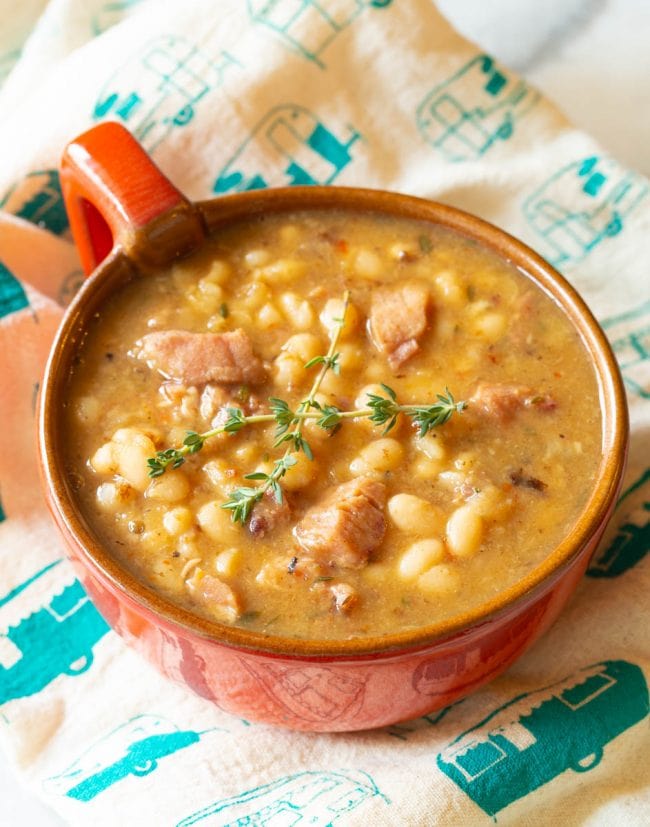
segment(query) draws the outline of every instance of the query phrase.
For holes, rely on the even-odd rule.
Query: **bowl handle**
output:
[[[146,269],[162,266],[200,245],[205,236],[205,228],[197,210],[166,178],[127,129],[115,122],[106,122],[91,129],[71,141],[64,150],[61,165],[61,186],[73,237],[78,249],[84,271],[88,275],[115,248],[121,248],[128,257]]]

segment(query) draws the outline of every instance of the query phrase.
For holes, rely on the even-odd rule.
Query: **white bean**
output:
[[[98,473],[105,474],[115,473],[117,469],[117,460],[114,451],[114,444],[112,441],[104,444],[95,452],[90,460],[90,464],[94,471]]]
[[[433,566],[417,578],[417,586],[423,591],[436,594],[441,596],[451,594],[457,592],[461,585],[461,578],[459,572],[451,565],[442,563]]]
[[[295,282],[303,277],[306,270],[306,266],[305,262],[294,259],[282,259],[259,268],[255,269],[253,273],[254,277],[265,281],[270,284],[279,283]]]
[[[353,265],[355,273],[359,278],[370,280],[378,280],[383,275],[383,267],[381,259],[374,251],[366,248],[360,248],[357,252],[353,260]]]
[[[505,314],[494,312],[486,312],[478,317],[473,323],[472,328],[472,332],[476,335],[490,342],[495,342],[504,335],[507,325],[507,320]]]
[[[414,444],[417,450],[425,455],[428,459],[441,461],[445,458],[446,454],[444,443],[440,437],[430,433],[423,436],[414,438]]]
[[[315,315],[312,307],[309,301],[301,299],[295,293],[289,292],[283,294],[280,298],[280,303],[287,319],[294,328],[305,331],[313,328],[315,323]]]
[[[487,520],[493,520],[500,521],[506,518],[511,511],[514,505],[513,499],[500,489],[493,485],[484,485],[476,495],[471,498],[470,502],[477,513]]]
[[[132,442],[127,437],[122,438],[122,432],[117,432],[114,437],[115,443],[115,453],[117,458],[118,472],[124,478],[137,490],[143,492],[148,487],[150,480],[147,463],[148,458],[155,455],[155,447],[152,441],[144,434],[138,433],[132,436]],[[122,431],[130,431],[133,429],[122,429]],[[121,438],[118,442],[118,433]]]
[[[448,547],[451,554],[459,558],[471,557],[478,552],[482,541],[484,528],[483,519],[471,503],[466,503],[454,511],[449,518],[446,529]]]
[[[343,311],[343,300],[339,298],[332,298],[327,301],[322,310],[319,316],[321,323],[330,336],[339,326],[339,321],[342,317]],[[345,320],[340,333],[340,338],[344,339],[350,336],[355,331],[359,321],[359,312],[353,304],[349,302],[345,316]]]
[[[350,371],[362,367],[364,360],[364,355],[362,349],[351,344],[343,344],[338,347],[339,357],[339,365],[343,371]]]
[[[211,281],[202,279],[198,283],[195,289],[187,292],[187,298],[191,306],[195,309],[201,312],[213,314],[218,310],[223,301],[224,293],[222,287]]]
[[[220,552],[215,559],[215,568],[219,574],[227,576],[233,576],[240,567],[242,558],[242,553],[239,548],[233,547]]]
[[[270,301],[271,297],[271,292],[268,286],[264,282],[253,282],[247,289],[243,301],[243,303],[248,310],[255,310],[262,307],[265,303]]]
[[[171,470],[161,476],[151,480],[145,492],[145,497],[152,500],[170,503],[175,503],[185,499],[189,493],[189,483],[184,473],[178,470]]]
[[[188,531],[179,537],[177,547],[180,554],[184,559],[190,559],[197,556],[200,556],[196,533],[195,531]]]
[[[465,303],[466,299],[466,295],[456,274],[449,270],[443,270],[434,277],[434,281],[439,292],[444,299],[446,305],[460,305]]]
[[[296,462],[295,466],[291,466],[282,480],[282,486],[289,491],[296,491],[306,487],[315,477],[319,466],[315,460],[309,460],[307,456],[302,452],[294,455]]]
[[[413,580],[436,564],[442,562],[445,553],[443,544],[438,538],[429,538],[417,541],[411,544],[400,558],[398,565],[398,572],[401,578],[407,580]]]
[[[445,521],[445,515],[439,507],[429,501],[407,493],[400,493],[390,498],[387,505],[389,517],[395,526],[400,530],[414,535],[429,536],[440,533],[444,527]]]
[[[273,368],[274,381],[278,387],[291,390],[303,384],[308,375],[304,368],[304,362],[294,354],[282,352],[274,359]]]
[[[197,513],[197,520],[202,530],[207,534],[210,539],[217,541],[222,541],[230,538],[234,539],[240,536],[238,527],[231,521],[231,512],[222,508],[220,501],[212,501],[203,505]]]
[[[368,405],[368,398],[370,394],[387,397],[386,392],[379,383],[373,383],[365,386],[359,391],[355,400],[355,406],[358,408],[366,408]]]
[[[437,478],[443,466],[439,461],[430,459],[425,456],[420,456],[415,458],[411,466],[413,474],[418,478],[431,481]]]
[[[209,271],[203,278],[213,282],[222,285],[229,280],[232,274],[232,268],[230,264],[223,260],[216,259],[211,264]]]
[[[235,474],[231,464],[227,463],[223,458],[216,458],[208,461],[202,467],[202,471],[206,474],[211,485],[219,492],[225,492],[228,488],[232,487],[233,478]]]
[[[277,561],[264,563],[260,568],[255,578],[256,583],[261,586],[267,588],[272,588],[277,589],[283,587],[287,582],[287,571],[286,564],[281,564]]]
[[[311,333],[299,333],[291,336],[287,339],[282,347],[282,351],[295,355],[302,361],[303,365],[323,352],[323,344],[321,338]]]
[[[258,248],[248,251],[244,256],[244,260],[247,265],[252,268],[262,266],[266,264],[270,261],[271,256],[268,250]]]
[[[402,460],[403,452],[402,446],[397,440],[388,437],[375,440],[364,447],[350,464],[350,472],[356,476],[375,473],[381,474],[397,468]]]
[[[180,506],[171,509],[165,512],[162,519],[163,526],[167,532],[172,536],[178,536],[184,533],[190,529],[192,525],[193,519],[192,513],[189,508]]]
[[[284,320],[274,303],[268,302],[258,310],[257,317],[257,321],[260,327],[265,330],[282,325]]]
[[[134,491],[128,484],[121,482],[106,482],[97,487],[96,494],[97,500],[102,509],[109,511],[115,510],[129,501],[133,498]]]

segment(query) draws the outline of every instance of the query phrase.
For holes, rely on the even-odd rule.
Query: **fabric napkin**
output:
[[[650,821],[649,731],[648,727],[650,544],[650,185],[577,130],[534,88],[457,35],[428,0],[39,0],[17,4],[3,0],[0,44],[0,240],[0,738],[16,770],[32,790],[73,825],[290,825],[486,825],[490,824],[641,825]],[[522,238],[567,275],[599,316],[620,362],[629,394],[633,434],[625,488],[610,528],[577,594],[552,630],[508,672],[474,695],[434,714],[380,730],[346,735],[297,734],[237,719],[165,680],[120,641],[87,599],[49,521],[39,489],[34,442],[34,403],[48,348],[64,308],[82,278],[61,199],[57,168],[63,144],[94,124],[109,118],[126,125],[178,187],[194,200],[256,187],[314,183],[380,187],[438,199],[476,213]]]

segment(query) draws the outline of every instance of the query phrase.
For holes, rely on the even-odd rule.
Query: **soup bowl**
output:
[[[478,218],[441,204],[388,192],[350,188],[304,187],[250,191],[192,204],[160,172],[129,133],[117,124],[105,123],[80,136],[65,149],[60,176],[73,234],[88,277],[66,313],[51,350],[41,391],[39,417],[39,454],[47,502],[72,562],[89,595],[109,624],[166,675],[236,716],[308,731],[348,731],[376,727],[419,716],[450,704],[502,673],[552,624],[575,589],[604,530],[620,489],[628,444],[627,410],[621,378],[604,334],[575,290],[537,254],[504,232]],[[136,577],[113,557],[85,517],[75,495],[74,477],[66,466],[62,433],[67,380],[91,321],[114,291],[134,276],[146,277],[201,246],[206,238],[242,218],[286,212],[339,209],[413,219],[452,230],[494,251],[499,257],[520,269],[558,304],[577,331],[597,377],[602,413],[602,456],[585,505],[574,524],[549,555],[518,580],[482,604],[434,624],[372,636],[340,640],[292,639],[210,620],[172,602]]]

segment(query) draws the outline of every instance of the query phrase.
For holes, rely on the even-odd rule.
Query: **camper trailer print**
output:
[[[422,138],[444,156],[448,161],[457,162],[475,160],[487,152],[495,143],[509,139],[515,132],[516,125],[530,110],[539,98],[539,94],[521,80],[512,76],[489,56],[482,53],[467,63],[451,77],[431,90],[417,109],[416,122]]]
[[[389,6],[393,0],[246,0],[251,21],[264,25],[274,32],[287,47],[320,67],[324,66],[321,56],[342,31],[348,27],[366,8],[376,9]]]
[[[67,231],[69,224],[64,204],[57,169],[46,169],[31,172],[9,190],[0,202],[0,208],[16,216],[26,220],[57,235],[61,235]]]
[[[77,759],[61,773],[46,780],[43,785],[47,792],[56,793],[81,801],[89,801],[126,777],[143,777],[155,771],[160,760],[192,745],[199,742],[201,734],[192,730],[181,730],[169,720],[150,714],[142,714],[129,720],[92,745]]]
[[[536,248],[553,266],[560,267],[580,261],[595,247],[608,238],[616,236],[623,230],[625,222],[648,192],[648,185],[641,176],[626,170],[612,159],[595,156],[573,162],[556,172],[535,191],[523,204],[523,213],[537,239]]]
[[[57,568],[61,561],[55,561],[40,570],[0,599],[0,705],[12,700],[37,693],[61,675],[76,676],[88,670],[93,660],[93,647],[105,635],[109,628],[87,597],[79,581],[74,580],[61,587],[61,576]],[[44,590],[50,595],[46,602],[42,604],[42,597],[38,598],[39,604],[15,623],[6,623],[6,618],[34,601],[33,592],[42,595]]]
[[[556,684],[518,697],[496,710],[474,727],[460,735],[437,756],[437,766],[489,815],[494,815],[518,799],[532,792],[567,770],[584,773],[598,764],[608,743],[649,714],[648,690],[641,668],[631,663],[617,659],[592,665]]]
[[[18,280],[0,260],[0,319],[28,306],[28,300],[24,289]]]
[[[607,334],[619,364],[626,385],[630,392],[644,399],[650,400],[650,299],[648,301],[631,311],[603,321],[602,325]]]
[[[348,127],[348,134],[341,139],[320,121],[315,114],[301,106],[286,104],[272,109],[254,128],[249,138],[244,142],[221,170],[213,187],[214,192],[218,194],[234,191],[244,191],[276,186],[331,184],[352,159],[351,148],[361,135],[353,129]]]
[[[250,790],[239,795],[220,800],[180,821],[176,827],[187,827],[200,823],[202,827],[276,827],[301,824],[313,827],[329,827],[370,798],[380,796],[387,802],[370,776],[361,771],[305,771]]]
[[[622,512],[623,516],[614,536],[607,535],[609,539],[595,555],[587,571],[588,576],[599,578],[610,578],[619,576],[640,562],[650,551],[650,467],[623,493],[617,506],[617,512]]]
[[[239,63],[224,51],[209,57],[186,39],[167,34],[154,40],[145,46],[114,74],[102,89],[94,108],[93,117],[97,120],[106,118],[123,122],[150,153],[175,129],[185,127],[193,118],[208,93],[221,85],[227,71]]]

